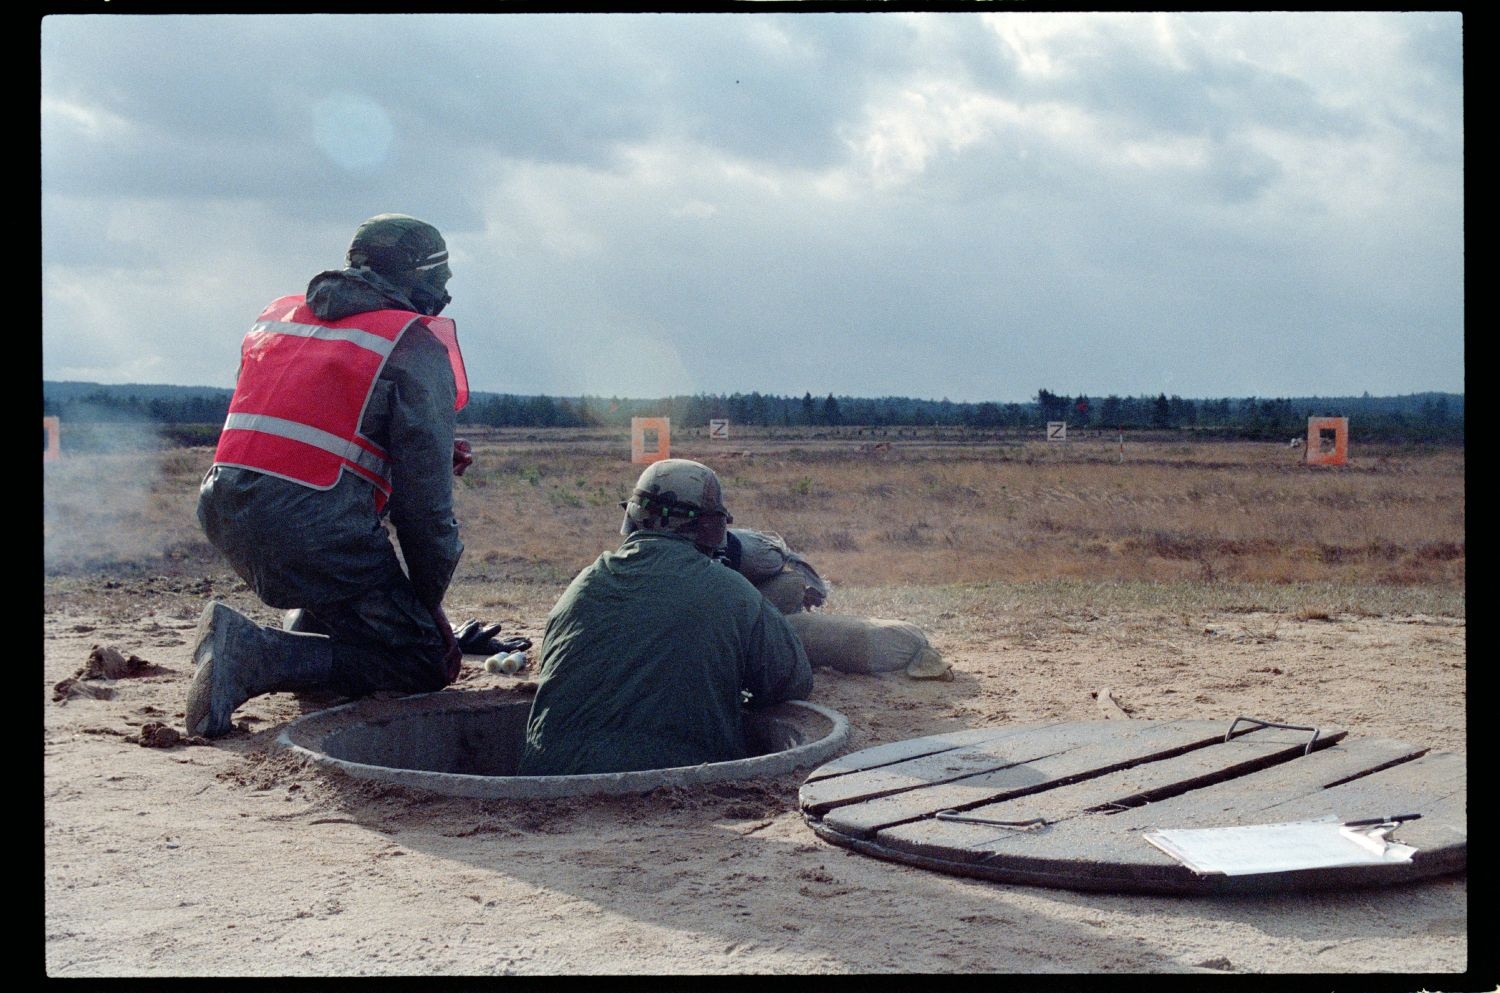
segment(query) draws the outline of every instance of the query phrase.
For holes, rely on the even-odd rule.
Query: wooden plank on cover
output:
[[[1323,792],[1324,785],[1384,764],[1421,754],[1422,749],[1402,743],[1375,739],[1328,747],[1304,757],[1297,752],[1283,763],[1188,792],[1171,799],[1110,813],[1105,808],[1130,802],[1161,785],[1143,777],[1182,780],[1176,775],[1187,765],[1194,776],[1202,772],[1203,749],[1162,763],[1159,773],[1145,766],[1055,791],[979,807],[964,813],[973,817],[1015,822],[1044,817],[1051,826],[1046,832],[1021,836],[1018,832],[979,824],[929,820],[898,826],[879,832],[881,842],[901,850],[924,850],[966,862],[1010,851],[1037,852],[1039,848],[1056,848],[1058,856],[1076,846],[1081,833],[1099,836],[1080,848],[1095,851],[1107,835],[1136,835],[1158,827],[1202,827],[1267,822],[1275,818],[1234,819],[1247,809],[1246,799]],[[1266,755],[1266,743],[1256,746],[1253,738],[1235,739],[1221,747],[1235,749],[1227,758],[1241,761],[1254,749]],[[1157,849],[1135,853],[1156,862]],[[1125,846],[1133,851],[1137,846],[1133,839]],[[1283,746],[1287,732],[1278,731]],[[1237,798],[1226,804],[1224,796]]]
[[[1038,739],[1027,733],[960,749],[961,756],[929,756],[859,774],[842,794],[826,793],[804,804],[804,817],[821,838],[871,855],[945,872],[994,880],[1087,890],[1215,894],[1392,884],[1463,869],[1466,864],[1466,765],[1464,757],[1379,738],[1349,740],[1342,731],[1323,729],[1314,752],[1304,755],[1307,733],[1265,727],[1227,742],[1219,740],[1106,771],[1110,759],[1140,752],[1154,734],[1164,743],[1196,722],[1100,721],[1047,729]],[[1143,839],[1150,828],[1197,828],[1320,819],[1329,815],[1343,819],[1420,812],[1423,818],[1400,825],[1390,837],[1419,849],[1410,861],[1236,875],[1197,874]],[[945,773],[986,762],[1000,764],[953,778]],[[958,807],[960,816],[992,824],[938,818],[936,814]],[[1093,762],[1095,775],[1075,772]]]
[[[998,728],[970,729],[904,740],[870,747],[854,753],[836,758],[813,771],[805,782],[812,782],[883,766],[918,757],[950,751],[961,746],[992,740],[1001,732],[1017,735],[1048,724],[1025,724]],[[1057,725],[1064,722],[1050,722]]]
[[[1051,725],[1028,729],[1001,729],[973,744],[890,764],[839,777],[826,777],[806,783],[799,792],[799,802],[804,811],[819,815],[832,807],[884,795],[928,786],[1036,760],[1042,757],[1125,732],[1137,725],[1106,721]]]
[[[1047,797],[1078,778],[1123,775],[1122,766],[1139,776],[1185,750],[1192,750],[1176,761],[1204,775],[1225,765],[1226,758],[1203,754],[1217,751],[1219,745],[1239,751],[1243,742],[1263,736],[1265,731],[1223,743],[1225,723],[1205,721],[1177,721],[1173,722],[1147,722],[1113,733],[1105,741],[1095,741],[1032,761],[948,782],[831,808],[823,816],[832,828],[851,833],[869,833],[893,825],[952,809],[966,809],[1019,796]],[[1252,747],[1243,755],[1266,761],[1267,747]],[[1279,751],[1291,753],[1284,744]]]

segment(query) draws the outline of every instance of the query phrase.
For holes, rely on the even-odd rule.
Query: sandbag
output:
[[[779,535],[747,529],[734,528],[729,531],[739,542],[739,558],[735,568],[754,583],[758,584],[782,572],[792,554],[786,543]]]
[[[755,583],[756,587],[781,613],[789,615],[802,611],[805,605],[805,586],[801,573],[786,569],[762,581]]]
[[[786,619],[801,639],[810,663],[814,666],[827,666],[840,671],[871,674],[902,670],[912,678],[952,678],[950,666],[928,642],[926,635],[914,624],[897,620],[808,612],[789,614]]]
[[[829,591],[828,584],[808,561],[789,548],[785,540],[775,533],[736,528],[730,528],[729,533],[738,549],[728,558],[731,565],[758,586],[788,570],[794,570],[801,575],[805,590],[813,591],[812,599],[817,605],[825,601]]]

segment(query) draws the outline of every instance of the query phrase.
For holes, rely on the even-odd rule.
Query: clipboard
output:
[[[1236,876],[1349,866],[1409,863],[1417,849],[1387,839],[1400,821],[1389,820],[1345,822],[1333,816],[1318,820],[1192,829],[1160,829],[1142,833],[1145,840],[1197,874]]]

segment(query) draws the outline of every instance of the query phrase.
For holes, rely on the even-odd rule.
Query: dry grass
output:
[[[733,442],[710,442],[698,432],[679,432],[672,454],[704,461],[720,471],[737,524],[779,532],[837,586],[870,588],[1065,582],[1096,591],[1122,584],[1227,590],[1290,584],[1333,591],[1429,587],[1461,595],[1465,575],[1464,454],[1457,449],[1359,453],[1343,468],[1306,468],[1294,452],[1273,444],[1127,444],[1123,461],[1113,438],[1083,439],[1060,445],[964,442],[962,438],[877,435],[847,429],[838,435],[739,432]],[[458,579],[562,584],[601,551],[618,543],[619,505],[636,478],[624,431],[474,431],[476,464],[457,486],[457,507],[467,549]],[[208,448],[70,457],[45,467],[44,535],[49,572],[120,568],[174,569],[213,564],[193,515],[197,481],[212,457]],[[1334,592],[1286,606],[1309,617],[1358,608],[1348,597]],[[890,442],[889,450],[863,451],[874,437]]]
[[[673,451],[717,467],[739,524],[780,532],[835,582],[862,586],[1035,581],[1063,578],[1107,581],[1305,583],[1463,586],[1465,557],[1463,453],[1447,451],[1384,455],[1336,469],[1303,467],[1281,446],[1250,444],[1130,446],[1123,461],[1106,442],[1026,447],[901,443],[878,455],[862,453],[856,441],[749,439],[718,451],[705,440]],[[548,439],[533,434],[479,442],[488,469],[461,488],[460,509],[471,553],[492,568],[551,560],[570,572],[616,541],[617,507],[637,472],[608,441]]]

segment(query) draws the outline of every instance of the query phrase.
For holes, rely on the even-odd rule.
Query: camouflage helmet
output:
[[[732,523],[733,518],[723,504],[720,481],[714,471],[701,463],[684,459],[666,459],[650,464],[640,476],[631,498],[621,504],[625,512],[620,531],[623,536],[640,529],[661,530],[680,530],[706,515],[723,514],[727,523]]]
[[[357,228],[347,252],[347,263],[350,268],[368,268],[383,277],[408,294],[421,312],[431,315],[438,314],[451,299],[445,290],[451,271],[448,264],[449,256],[444,239],[437,229],[428,223],[404,214],[386,213],[368,219]]]

